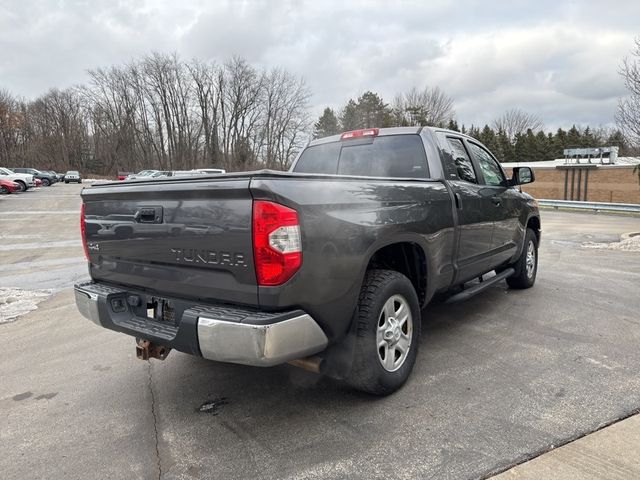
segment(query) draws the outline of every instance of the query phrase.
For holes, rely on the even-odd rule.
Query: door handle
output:
[[[501,204],[501,198],[498,196],[492,196],[491,199],[495,206],[500,206]]]
[[[141,207],[134,215],[134,221],[141,223],[152,223],[157,224],[162,223],[163,211],[163,207]]]

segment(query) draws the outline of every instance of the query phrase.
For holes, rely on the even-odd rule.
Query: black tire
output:
[[[19,192],[25,192],[27,189],[26,183],[20,180],[17,180],[13,182],[19,185]]]
[[[65,184],[68,184],[70,182],[66,180],[65,179]]]
[[[533,286],[536,279],[538,263],[538,241],[535,232],[531,229],[527,228],[525,236],[524,246],[520,257],[513,267],[515,271],[514,275],[505,279],[510,288],[518,289],[525,289]],[[527,260],[531,252],[533,253],[533,259]]]
[[[0,185],[0,194],[9,194],[10,192],[8,188],[3,185]]]
[[[371,270],[367,272],[361,290],[355,319],[357,326],[352,369],[346,380],[349,385],[356,389],[375,395],[387,395],[396,391],[405,383],[413,368],[418,351],[421,321],[419,303],[414,287],[408,278],[399,272],[388,270]],[[387,323],[387,318],[395,319],[382,310],[389,301],[395,311],[396,305],[409,309],[409,315],[400,330],[400,337],[394,339],[396,343],[392,345],[394,332],[398,333],[398,330],[392,330]],[[398,366],[392,366],[395,370],[390,370],[382,364],[392,356],[385,357],[387,352],[392,352],[393,356],[392,364],[397,360]],[[400,340],[408,347],[405,353],[398,354],[401,345]],[[387,345],[378,348],[379,334]],[[389,331],[389,341],[384,338]],[[383,329],[386,325],[388,330]]]
[[[51,182],[48,179],[44,178],[42,180],[42,186],[46,187],[50,186]]]

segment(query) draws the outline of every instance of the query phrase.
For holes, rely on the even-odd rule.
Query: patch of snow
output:
[[[12,288],[0,288],[0,324],[7,323],[14,321],[20,316],[37,309],[37,304],[46,299],[52,294],[52,290],[37,290],[31,291]]]
[[[616,250],[625,251],[640,252],[640,234],[626,239],[619,242],[605,243],[597,243],[591,242],[583,243],[582,246],[584,248],[593,249]]]

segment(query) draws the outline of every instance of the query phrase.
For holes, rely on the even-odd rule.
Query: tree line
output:
[[[564,148],[618,146],[620,155],[637,154],[640,146],[640,38],[631,56],[624,60],[620,72],[630,95],[620,100],[616,119],[618,128],[571,127],[547,133],[540,118],[517,108],[508,110],[483,127],[458,125],[453,100],[439,87],[414,88],[396,95],[389,104],[377,93],[368,91],[336,110],[327,107],[315,122],[311,121],[309,106],[310,92],[303,79],[281,68],[263,69],[254,67],[241,57],[233,57],[222,63],[182,60],[175,54],[154,53],[122,65],[89,70],[87,83],[72,88],[51,90],[32,100],[21,99],[0,88],[0,165],[36,167],[61,171],[76,169],[84,173],[111,175],[118,171],[148,168],[167,169],[184,169],[216,167],[236,172],[256,168],[286,169],[308,140],[362,128],[426,125],[443,127],[463,132],[479,140],[490,148],[501,162],[547,160],[562,157]]]
[[[563,150],[569,148],[616,146],[620,149],[619,154],[624,155],[630,152],[624,135],[619,129],[609,128],[581,128],[574,125],[568,130],[560,128],[553,132],[545,132],[542,120],[538,117],[516,108],[508,110],[496,118],[491,125],[487,124],[483,127],[459,125],[454,117],[453,101],[440,90],[428,88],[422,91],[412,90],[407,94],[397,96],[392,104],[386,103],[378,94],[369,91],[356,99],[350,99],[338,113],[327,107],[314,124],[314,137],[318,138],[349,130],[377,127],[436,126],[464,133],[480,141],[489,148],[500,162],[531,161],[549,160],[563,157]]]
[[[112,174],[119,170],[160,169],[187,169],[216,166],[230,171],[257,168],[286,169],[299,149],[304,145],[309,127],[308,99],[310,94],[304,80],[282,69],[259,70],[237,56],[221,64],[196,61],[184,62],[178,56],[156,53],[124,65],[88,71],[88,84],[62,90],[53,89],[32,101],[17,98],[6,91],[0,91],[0,164],[8,166],[35,166],[62,171],[72,169],[100,174]]]

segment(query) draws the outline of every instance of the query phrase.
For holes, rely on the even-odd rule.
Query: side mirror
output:
[[[513,176],[510,182],[512,186],[526,184],[531,183],[535,181],[535,175],[530,167],[514,167],[513,170]]]

